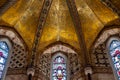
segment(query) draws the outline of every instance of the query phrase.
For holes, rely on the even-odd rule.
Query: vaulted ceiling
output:
[[[46,12],[46,19],[42,22],[44,22],[43,28],[41,29],[42,31],[39,36],[40,38],[38,42],[39,44],[39,46],[37,46],[38,51],[43,50],[44,48],[52,43],[59,41],[66,43],[72,46],[78,50],[81,48],[80,45],[85,45],[88,53],[96,38],[102,29],[108,25],[112,25],[114,24],[119,25],[119,18],[118,13],[114,12],[112,7],[111,7],[107,5],[106,4],[105,0],[74,0],[79,16],[77,16],[77,20],[79,17],[80,21],[80,23],[79,21],[81,27],[85,44],[80,44],[79,42],[81,38],[79,38],[79,34],[76,29],[75,26],[74,18],[72,18],[72,14],[74,13],[71,13],[68,5],[67,4],[67,0],[53,0],[51,5],[49,5],[50,9],[49,10],[47,14]],[[13,4],[11,4],[5,11],[3,5],[7,5],[7,3],[5,3],[10,1],[8,0],[0,0],[0,9],[4,11],[0,16],[0,25],[7,26],[8,26],[15,29],[20,35],[23,39],[28,47],[29,50],[32,50],[34,44],[37,36],[36,33],[38,29],[38,25],[40,22],[40,18],[42,13],[43,5],[45,0],[9,0],[12,2],[16,2]],[[120,1],[118,0],[112,0],[109,2],[117,8],[117,10],[120,10]]]
[[[5,4],[7,0],[1,0],[0,3],[0,7]]]

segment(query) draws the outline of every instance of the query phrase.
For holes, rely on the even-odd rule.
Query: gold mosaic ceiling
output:
[[[8,0],[0,0],[0,7],[4,5],[7,1]]]
[[[111,0],[111,1],[115,6],[116,7],[120,9],[120,0]]]
[[[56,42],[56,41],[60,41],[68,44],[76,48],[77,49],[79,49],[79,44],[78,40],[74,26],[68,7],[66,3],[66,0],[53,0],[45,25],[43,31],[41,38],[39,42],[40,43],[39,50],[43,49],[50,44]],[[10,26],[16,29],[23,39],[27,45],[30,51],[32,47],[38,23],[38,21],[41,9],[42,9],[42,5],[44,1],[45,0],[19,0],[6,11],[0,17],[0,24],[3,25]],[[104,28],[104,26],[113,22],[119,18],[118,15],[111,10],[106,6],[99,1],[101,0],[75,0],[81,23],[81,24],[85,38],[86,45],[89,52],[89,48],[90,48],[99,32]],[[113,0],[113,2],[117,7],[118,3]],[[0,0],[1,5],[2,5],[2,1],[6,1],[4,0]],[[119,0],[115,0],[118,1],[119,3]]]

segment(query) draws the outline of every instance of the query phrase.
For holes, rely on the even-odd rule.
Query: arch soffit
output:
[[[50,47],[44,51],[43,50],[43,54],[50,53],[54,53],[60,51],[60,52],[71,53],[75,53],[76,55],[76,52],[74,50],[67,46],[61,44],[57,44],[55,45]]]
[[[7,37],[12,41],[14,41],[12,42],[26,48],[26,45],[24,41],[20,35],[18,34],[20,33],[16,33],[18,32],[14,29],[10,27],[2,26],[0,26],[0,35],[2,36],[6,36]]]
[[[98,38],[98,40],[97,38],[94,44],[94,48],[93,49],[97,48],[100,44],[105,43],[108,41],[110,41],[114,39],[119,39],[114,35],[119,34],[120,34],[120,28],[118,27],[114,28],[111,28],[103,30]]]

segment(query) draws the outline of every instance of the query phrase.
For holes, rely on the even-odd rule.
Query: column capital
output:
[[[33,77],[35,73],[35,69],[33,68],[28,68],[27,71],[27,75],[30,75],[30,73]]]
[[[85,67],[84,71],[85,73],[85,75],[92,74],[93,72],[91,67]]]

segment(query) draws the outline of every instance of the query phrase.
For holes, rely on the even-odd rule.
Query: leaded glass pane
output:
[[[8,48],[7,44],[3,41],[1,41],[0,44],[0,48],[3,49],[4,49],[4,51],[8,52],[9,49]]]
[[[111,55],[114,66],[115,69],[119,80],[120,80],[120,41],[116,40],[113,40],[110,45],[110,55]]]
[[[52,70],[52,80],[67,80],[67,78],[66,73],[67,75],[66,70],[66,63],[65,59],[61,56],[57,56],[53,61]]]
[[[7,42],[1,41],[0,44],[0,80],[1,80],[4,73],[4,71],[6,63],[8,57],[8,53],[9,49],[7,44],[5,43]]]

